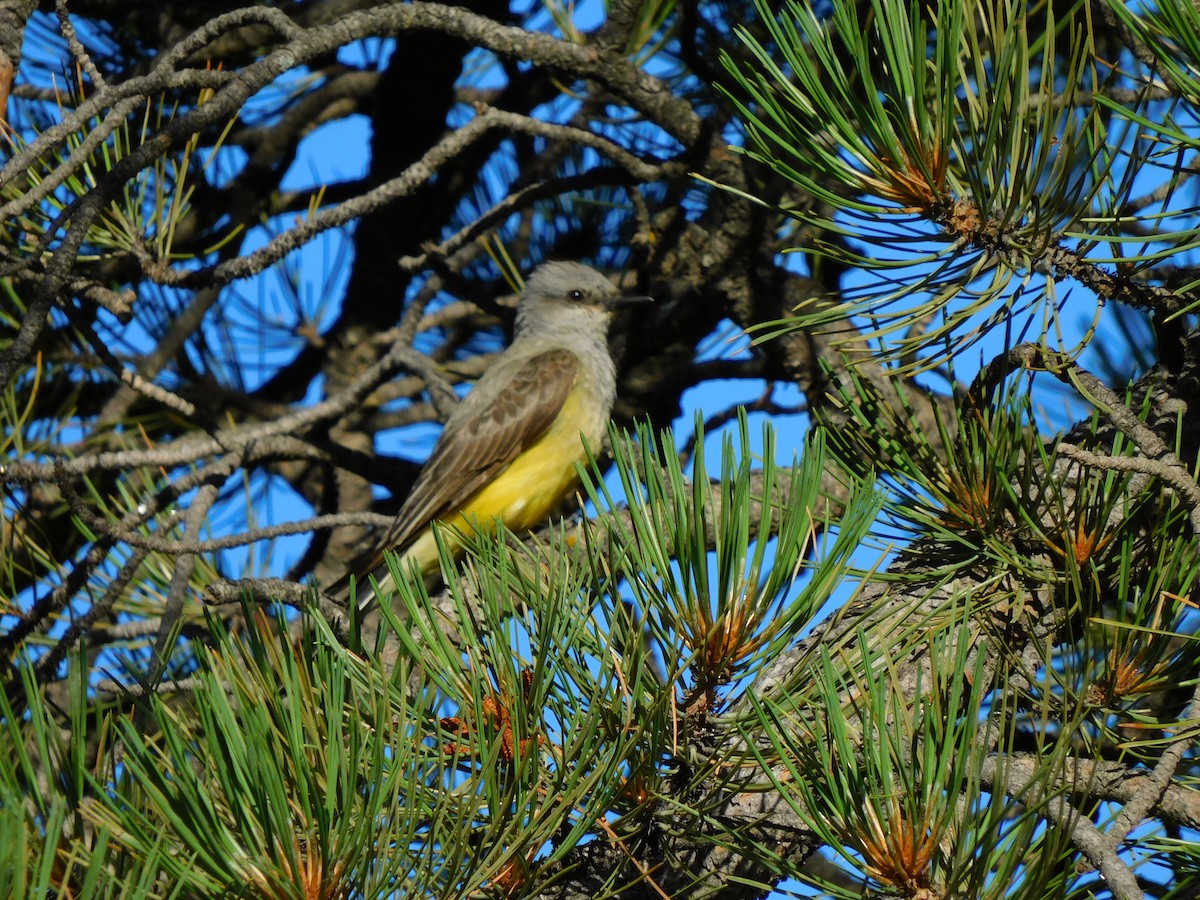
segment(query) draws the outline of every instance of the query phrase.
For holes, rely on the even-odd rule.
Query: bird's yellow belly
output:
[[[587,414],[579,389],[569,395],[560,413],[545,434],[483,488],[470,498],[459,512],[438,520],[451,528],[443,536],[448,537],[455,531],[468,535],[481,531],[494,531],[497,518],[516,533],[533,529],[545,522],[579,484],[575,465],[587,459],[581,434],[586,437],[593,450],[599,450],[603,425]],[[417,561],[422,572],[429,573],[437,567],[437,547],[430,527],[411,546],[404,556]]]

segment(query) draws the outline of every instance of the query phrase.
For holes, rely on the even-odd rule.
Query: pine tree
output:
[[[1194,174],[1200,141],[1200,13],[1192,3],[791,0],[787,3],[481,3],[129,4],[0,2],[0,88],[6,146],[0,177],[0,598],[0,883],[12,897],[627,897],[1190,898],[1200,892],[1197,789],[1200,380]],[[522,272],[550,257],[583,259],[658,298],[654,309],[617,322],[620,397],[606,447],[593,447],[577,504],[537,533],[469,537],[460,559],[444,547],[440,584],[394,567],[396,595],[367,617],[319,591],[356,562],[402,502],[433,430],[504,342]],[[702,386],[694,423],[684,392]],[[711,386],[737,381],[744,403]]]

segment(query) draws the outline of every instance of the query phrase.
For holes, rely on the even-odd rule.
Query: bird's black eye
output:
[[[577,289],[575,289],[570,291],[568,295],[570,299],[575,300],[582,300],[584,297],[584,291]]]

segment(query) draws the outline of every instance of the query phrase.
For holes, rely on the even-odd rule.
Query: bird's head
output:
[[[551,261],[538,266],[528,278],[517,311],[516,327],[518,335],[530,329],[580,328],[595,331],[606,327],[614,311],[623,306],[652,301],[651,297],[624,295],[601,273],[579,262]]]

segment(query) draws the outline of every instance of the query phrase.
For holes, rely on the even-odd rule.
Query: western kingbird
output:
[[[543,524],[578,485],[576,464],[586,460],[584,438],[593,447],[601,447],[616,391],[615,367],[608,345],[608,328],[615,309],[626,304],[650,301],[650,297],[622,295],[606,277],[584,265],[571,262],[546,262],[530,275],[517,308],[514,340],[451,414],[430,456],[367,570],[384,596],[394,589],[382,550],[402,552],[402,566],[415,561],[423,575],[436,571],[439,562],[433,524],[450,526],[445,536],[453,542],[453,534],[495,529],[497,519],[513,531],[527,531]],[[364,608],[376,593],[365,576],[358,579],[358,604]]]

